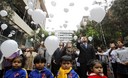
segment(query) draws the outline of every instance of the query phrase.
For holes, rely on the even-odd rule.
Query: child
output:
[[[30,78],[54,78],[50,70],[49,70],[45,67],[46,59],[41,55],[37,55],[34,59],[34,61],[35,69],[30,72],[29,77]]]
[[[91,60],[88,64],[89,68],[88,73],[88,78],[108,78],[103,74],[103,70],[102,63],[98,60]]]
[[[6,72],[4,76],[4,78],[28,78],[28,75],[25,69],[21,68],[25,65],[23,65],[24,63],[23,57],[19,56],[18,56],[13,59],[12,60],[12,68],[7,71]]]
[[[62,56],[61,61],[60,59],[61,66],[58,72],[57,77],[58,78],[79,78],[78,74],[73,70],[75,69],[72,69],[72,60],[71,56],[67,55],[63,55],[65,56]]]

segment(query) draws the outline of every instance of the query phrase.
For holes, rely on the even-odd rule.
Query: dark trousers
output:
[[[117,63],[111,63],[112,65],[113,70],[114,78],[117,78]]]
[[[79,72],[78,75],[79,73],[80,78],[87,78],[87,65],[83,63],[80,63],[80,67],[78,68]]]
[[[106,63],[102,63],[103,68],[103,72],[106,77],[107,75],[107,64]]]
[[[57,73],[60,67],[60,64],[58,64],[52,63],[51,70],[51,71],[53,74],[55,78],[57,75]]]
[[[117,78],[128,78],[128,75],[124,74],[117,73]]]
[[[3,74],[4,70],[0,70],[0,78],[3,78]]]

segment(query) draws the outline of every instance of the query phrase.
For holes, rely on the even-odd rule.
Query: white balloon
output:
[[[89,9],[86,5],[86,7],[84,7],[84,10],[87,11]]]
[[[87,24],[87,22],[83,22],[83,25],[86,26]]]
[[[51,5],[54,6],[56,6],[56,2],[55,1],[51,1]]]
[[[49,27],[46,27],[46,29],[49,29]]]
[[[33,19],[35,23],[39,24],[43,22],[46,17],[46,15],[44,14],[47,14],[40,9],[37,9],[33,11],[32,15],[32,19]]]
[[[33,11],[32,9],[28,9],[27,11],[29,15],[32,15]]]
[[[74,6],[74,3],[72,2],[68,5],[70,6]]]
[[[8,29],[6,28],[8,27],[7,24],[2,24],[1,26],[2,30]]]
[[[68,8],[64,8],[64,12],[68,13],[67,12],[70,10]]]
[[[8,36],[8,37],[12,37],[13,35],[11,32]]]
[[[3,10],[1,10],[0,13],[1,16],[3,17],[8,15],[7,11]]]
[[[66,28],[67,28],[67,24],[63,24],[63,27]]]
[[[10,34],[14,35],[16,33],[13,29],[10,33]]]
[[[31,24],[34,24],[34,21],[31,21]]]
[[[51,19],[48,19],[49,22],[51,22]]]
[[[42,36],[41,34],[42,38],[46,35],[42,34]]]
[[[27,6],[25,6],[25,9],[28,10],[30,8]]]
[[[80,25],[76,25],[76,26],[79,30],[80,26]]]
[[[65,21],[65,23],[68,23],[68,21]]]
[[[92,41],[93,38],[90,36],[88,38],[89,41]]]
[[[33,4],[34,3],[30,2],[29,1],[28,6],[30,9],[33,9]]]
[[[62,28],[62,26],[59,27]]]
[[[52,19],[54,16],[53,14],[49,14],[49,15]]]
[[[1,51],[5,57],[8,57],[12,54],[17,51],[18,47],[18,45],[16,41],[12,40],[7,40],[3,42],[0,47]]]
[[[78,38],[75,34],[74,39],[75,40]]]
[[[52,55],[57,48],[58,48],[59,44],[59,39],[55,36],[48,36],[45,40],[44,44],[50,55]]]
[[[35,39],[31,38],[30,41],[33,41]]]
[[[99,23],[100,22],[102,21],[105,16],[105,14],[106,14],[104,9],[99,6],[95,6],[92,10],[91,8],[90,14],[92,19],[93,20]]]

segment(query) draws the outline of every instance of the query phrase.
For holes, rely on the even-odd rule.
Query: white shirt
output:
[[[116,61],[119,62],[123,62],[128,61],[128,48],[126,47],[122,47],[124,48],[119,48],[116,50],[117,54],[117,58]]]
[[[117,56],[116,50],[112,50],[112,52],[110,53],[110,57],[109,54],[109,53],[111,49],[112,48],[108,49],[105,53],[104,51],[103,55],[107,55],[108,57],[109,55],[109,60],[111,63],[115,63],[116,61],[116,54]]]

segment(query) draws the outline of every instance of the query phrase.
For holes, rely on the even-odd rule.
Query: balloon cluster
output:
[[[5,10],[1,10],[0,13],[1,16],[4,17],[8,15],[7,11]],[[7,27],[7,24],[1,24],[1,29],[3,30],[7,29],[8,25]]]
[[[44,11],[40,9],[36,9],[34,8],[34,4],[30,1],[29,1],[27,6],[24,8],[26,9],[28,14],[31,15],[32,18],[34,22],[34,24],[39,24],[43,23],[45,18],[46,18],[46,12],[44,12]]]

